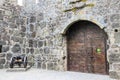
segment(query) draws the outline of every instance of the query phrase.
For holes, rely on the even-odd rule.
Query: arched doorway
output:
[[[66,33],[67,37],[67,50],[68,56],[67,67],[69,71],[74,71],[90,73],[109,74],[108,73],[108,65],[106,57],[107,53],[106,55],[106,44],[107,36],[105,32],[97,25],[89,21],[79,21],[75,23],[70,26]]]

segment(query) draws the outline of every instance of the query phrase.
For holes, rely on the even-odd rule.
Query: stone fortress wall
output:
[[[107,57],[110,66],[109,71],[109,75],[113,78],[117,80],[120,76],[119,74],[120,66],[120,36],[120,6],[120,1],[118,0],[89,0],[85,2],[82,2],[78,4],[74,5],[69,5],[69,1],[70,2],[74,0],[39,0],[39,3],[35,4],[34,0],[25,0],[23,6],[18,6],[16,1],[14,0],[1,0],[0,3],[0,44],[1,48],[0,59],[0,68],[7,68],[9,67],[9,63],[11,56],[20,54],[29,56],[28,57],[31,64],[32,62],[33,67],[51,70],[67,70],[67,45],[66,36],[64,35],[70,24],[74,23],[75,21],[82,20],[87,20],[92,22],[100,26],[108,35],[107,46],[108,44]],[[66,12],[62,12],[65,10],[76,6],[80,6],[84,4],[85,3],[92,3],[96,5],[92,7],[87,7],[83,9],[73,12],[74,11]]]

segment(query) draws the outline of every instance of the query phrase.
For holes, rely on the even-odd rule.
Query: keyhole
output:
[[[118,29],[113,30],[116,32],[118,32]]]

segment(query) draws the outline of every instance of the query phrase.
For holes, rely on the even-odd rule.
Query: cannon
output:
[[[25,69],[27,66],[27,61],[28,63],[27,58],[27,56],[24,56],[20,55],[18,56],[13,56],[11,59],[10,64],[10,68],[12,68],[16,65],[18,65],[20,68],[22,64],[23,65]]]

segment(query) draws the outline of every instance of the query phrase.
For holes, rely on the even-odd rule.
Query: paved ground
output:
[[[50,71],[38,69],[31,69],[25,72],[6,72],[6,70],[4,69],[2,70],[0,70],[0,80],[111,80],[108,76],[104,75],[87,74],[86,73],[72,72],[67,72],[69,71],[64,72],[54,71]]]

